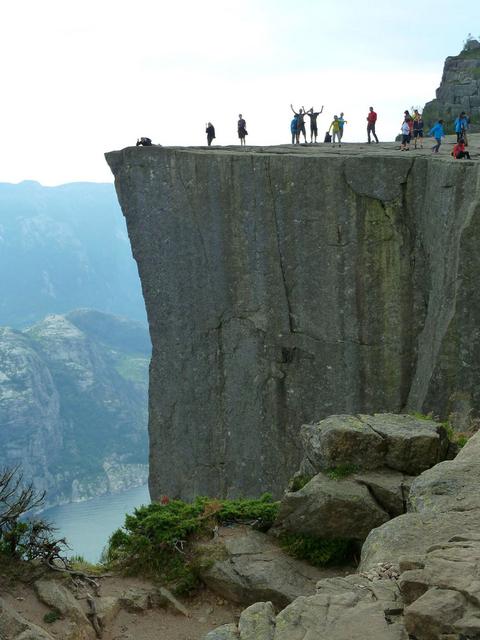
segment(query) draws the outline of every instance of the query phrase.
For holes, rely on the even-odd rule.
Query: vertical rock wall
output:
[[[183,149],[151,147],[107,153],[141,277],[153,346],[150,376],[150,488],[153,499],[163,494],[188,498],[198,494],[224,496],[255,495],[267,490],[279,495],[299,461],[298,426],[334,413],[416,410],[448,414],[450,398],[460,395],[474,408],[480,407],[479,257],[475,248],[480,238],[478,168],[475,164],[420,157],[357,154],[325,155],[320,151],[293,152],[280,148],[251,151]]]

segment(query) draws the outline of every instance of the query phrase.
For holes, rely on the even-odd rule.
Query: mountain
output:
[[[23,331],[7,327],[0,327],[0,467],[20,465],[28,479],[32,479],[38,488],[47,490],[48,505],[91,497],[141,484],[146,481],[148,467],[147,406],[148,368],[150,357],[150,342],[147,329],[143,324],[96,311],[78,310],[64,315],[50,315],[40,322]]]
[[[22,329],[51,313],[61,314],[80,307],[91,308],[145,322],[145,309],[136,265],[133,259],[123,217],[112,184],[76,183],[53,187],[45,187],[36,182],[29,181],[18,184],[0,183],[0,324]]]

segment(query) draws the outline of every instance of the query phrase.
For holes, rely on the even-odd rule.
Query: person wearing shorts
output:
[[[413,123],[413,134],[414,146],[417,150],[417,139],[420,144],[420,148],[423,149],[424,130],[424,126],[423,115],[419,114],[418,110],[414,110]]]
[[[315,143],[317,143],[318,129],[317,122],[317,118],[323,111],[323,104],[321,110],[318,112],[314,112],[313,106],[307,113],[310,118],[310,129],[311,139],[310,143],[313,143],[313,138],[315,138]]]
[[[402,141],[401,145],[400,150],[405,151],[409,150],[409,146],[411,137],[410,132],[410,125],[411,119],[408,115],[404,121],[401,128],[402,134]]]
[[[239,136],[241,146],[245,146],[245,138],[248,133],[246,129],[246,122],[243,118],[242,114],[239,114],[239,118],[237,126],[238,134],[238,138]]]
[[[306,142],[306,134],[304,118],[305,116],[305,107],[300,108],[298,113],[295,111],[291,103],[291,108],[294,114],[298,116],[297,123],[297,144],[300,140],[300,134],[303,133],[304,139],[305,144]]]

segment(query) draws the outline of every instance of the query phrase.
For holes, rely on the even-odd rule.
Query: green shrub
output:
[[[43,616],[43,620],[44,622],[49,624],[53,623],[61,618],[60,613],[56,610],[54,610],[47,613]]]
[[[312,476],[304,475],[297,475],[292,478],[290,483],[289,490],[293,492],[301,490],[312,478]]]
[[[286,533],[280,537],[280,543],[286,552],[299,559],[305,560],[315,566],[337,565],[352,561],[355,553],[357,550],[357,546],[355,542],[347,539],[321,539],[313,536],[300,534]]]
[[[133,515],[127,515],[124,527],[114,532],[110,538],[106,552],[107,561],[131,574],[142,574],[172,585],[176,593],[184,593],[194,588],[198,582],[196,561],[193,550],[193,541],[210,533],[217,524],[240,522],[256,523],[260,528],[266,529],[271,526],[278,512],[278,503],[273,501],[270,494],[266,494],[259,499],[217,500],[200,497],[189,503],[174,499],[164,504],[155,503],[136,509]]]
[[[325,472],[328,477],[335,480],[339,480],[349,476],[357,472],[359,468],[352,464],[343,464],[335,467],[330,468]]]

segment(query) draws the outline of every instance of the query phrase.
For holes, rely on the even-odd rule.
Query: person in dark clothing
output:
[[[239,114],[239,119],[237,124],[238,136],[240,140],[241,146],[245,146],[245,138],[248,133],[246,129],[246,122],[243,118],[242,114]]]
[[[211,122],[207,122],[206,128],[207,140],[208,146],[210,146],[214,138],[215,140],[215,129]]]
[[[138,139],[137,138],[136,146],[152,146],[152,141],[150,138],[146,137],[142,137]]]
[[[291,122],[291,126],[292,144],[298,143],[297,133],[298,125],[298,116],[295,115]]]
[[[367,116],[367,130],[368,144],[372,143],[371,142],[371,134],[374,137],[377,144],[379,143],[379,141],[375,131],[376,124],[377,118],[377,114],[374,110],[373,107],[369,107],[369,112]]]
[[[322,109],[318,112],[314,112],[313,106],[309,111],[306,112],[310,119],[310,125],[311,143],[313,143],[313,138],[315,138],[315,143],[317,143],[318,128],[317,125],[317,118],[323,111],[324,106],[322,105]]]
[[[305,107],[300,108],[298,114],[294,109],[291,103],[291,108],[294,114],[298,116],[297,123],[297,141],[299,144],[300,134],[303,133],[304,139],[305,144],[306,142],[306,134],[304,118],[305,116]]]

